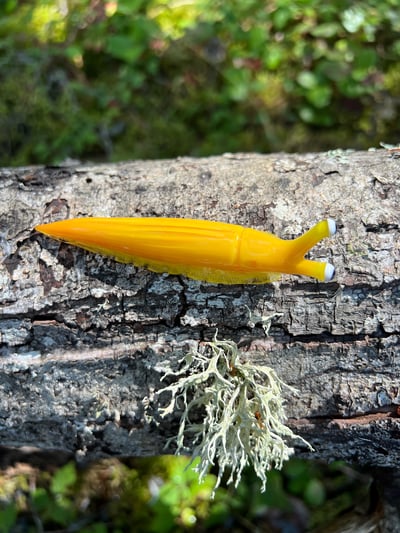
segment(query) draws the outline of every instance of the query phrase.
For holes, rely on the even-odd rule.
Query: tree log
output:
[[[0,445],[9,449],[23,447],[43,449],[89,459],[105,456],[140,456],[164,453],[166,440],[176,429],[176,421],[167,420],[158,426],[145,424],[142,401],[160,387],[160,378],[167,361],[174,363],[189,347],[211,339],[218,329],[218,338],[236,341],[249,360],[275,368],[282,380],[298,390],[298,396],[286,392],[288,425],[311,443],[316,451],[296,448],[299,455],[330,461],[336,459],[376,467],[397,467],[400,460],[400,282],[399,210],[400,200],[400,160],[385,150],[366,152],[341,152],[283,155],[232,154],[201,159],[186,158],[101,165],[67,164],[63,166],[2,169],[0,180],[0,238],[2,259],[0,269]],[[336,278],[328,284],[285,274],[280,281],[265,285],[214,285],[138,269],[49,239],[34,231],[35,224],[80,216],[146,216],[204,218],[225,221],[266,230],[285,238],[294,238],[319,220],[329,216],[337,220],[338,234],[317,246],[311,254],[314,259],[329,259],[336,267]],[[250,328],[247,308],[259,316],[276,314],[267,337],[259,323]]]

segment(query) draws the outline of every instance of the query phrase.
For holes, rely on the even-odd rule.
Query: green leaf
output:
[[[245,100],[248,96],[250,88],[250,73],[248,69],[242,68],[230,68],[225,71],[225,76],[227,81],[229,85],[228,89],[230,98],[235,101],[241,101]]]
[[[51,507],[52,503],[52,499],[44,488],[39,487],[32,493],[31,498],[33,506],[38,513],[42,512]]]
[[[257,52],[262,49],[262,47],[266,46],[269,40],[268,29],[263,26],[257,26],[250,29],[247,34],[247,37],[249,45],[249,49],[252,51]]]
[[[284,50],[283,46],[276,45],[270,44],[267,48],[264,57],[264,61],[267,68],[271,70],[276,70],[281,64],[283,60],[284,56]]]
[[[326,86],[319,85],[321,86],[314,86],[311,90],[307,91],[306,96],[307,100],[311,103],[317,108],[321,108],[325,107],[330,103],[332,95],[332,90],[330,86]]]
[[[311,35],[315,37],[322,38],[330,38],[337,35],[340,32],[341,28],[339,24],[335,22],[327,22],[318,25],[311,31]]]
[[[282,474],[275,470],[271,470],[268,474],[268,488],[266,492],[262,496],[263,503],[267,505],[268,507],[275,508],[287,511],[291,509],[291,503],[288,497],[288,495],[283,486],[283,481]]]
[[[130,16],[130,17],[140,10],[146,3],[146,0],[118,0],[117,5],[117,12],[123,15]]]
[[[70,462],[58,470],[53,477],[51,484],[51,492],[54,494],[63,494],[76,482],[77,478],[76,468],[74,463]]]
[[[397,40],[393,42],[391,49],[392,50],[394,54],[396,54],[400,56],[400,40]]]
[[[15,10],[18,4],[17,0],[2,0],[0,3],[0,13],[4,13],[8,14]]]
[[[144,43],[135,42],[129,35],[110,35],[107,39],[107,44],[106,49],[109,54],[116,58],[129,63],[135,62],[145,50],[145,46]]]
[[[365,14],[363,9],[359,7],[351,7],[343,12],[342,17],[342,25],[348,32],[353,33],[357,32],[363,25],[365,21]]]
[[[73,501],[62,497],[59,497],[55,502],[53,501],[51,505],[47,510],[48,517],[53,521],[59,524],[64,526],[69,525],[75,520],[76,516],[76,509]]]
[[[299,111],[299,115],[304,122],[310,124],[327,127],[332,125],[334,122],[333,118],[329,109],[322,111],[316,109],[310,106],[302,106]]]
[[[326,499],[326,495],[324,486],[322,482],[318,479],[311,479],[307,485],[304,492],[304,498],[307,503],[312,506],[315,507],[322,505]]]
[[[358,81],[352,78],[346,78],[339,82],[338,86],[342,94],[349,98],[358,98],[369,92],[370,88],[366,86],[361,85]]]
[[[357,69],[367,71],[376,65],[378,57],[377,58],[377,53],[374,48],[370,48],[360,47],[356,52],[354,58],[354,68]]]
[[[69,59],[73,59],[78,56],[81,56],[83,50],[81,46],[75,44],[71,44],[65,48],[65,54]]]
[[[10,504],[0,509],[0,533],[10,533],[11,529],[15,524],[17,519],[17,510],[14,504]]]
[[[308,89],[313,88],[318,84],[318,79],[316,75],[312,72],[308,71],[303,71],[298,74],[297,79],[297,81],[301,87]]]
[[[272,15],[272,19],[274,26],[277,30],[283,30],[291,19],[292,19],[293,15],[293,9],[289,7],[282,7],[280,8],[275,10],[273,14]]]

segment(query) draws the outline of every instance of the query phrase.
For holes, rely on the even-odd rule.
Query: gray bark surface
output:
[[[297,454],[323,460],[341,459],[361,465],[396,468],[400,460],[400,248],[399,244],[400,160],[382,150],[371,152],[339,152],[312,154],[241,154],[199,159],[187,158],[159,161],[137,161],[120,164],[1,169],[0,178],[0,444],[5,449],[46,449],[88,460],[101,456],[139,456],[165,453],[164,444],[176,429],[176,420],[167,419],[158,427],[145,424],[142,400],[152,397],[168,360],[174,364],[188,348],[213,337],[218,328],[218,338],[237,341],[249,360],[275,368],[282,380],[300,391],[298,396],[286,393],[289,427],[311,442],[316,451],[297,448]],[[306,278],[283,276],[281,281],[266,285],[214,285],[137,269],[49,239],[33,230],[38,223],[80,216],[140,216],[208,218],[264,229],[285,238],[294,238],[328,215],[338,222],[338,234],[313,248],[311,258],[332,261],[338,273],[332,282],[322,283]],[[277,313],[267,338],[260,324],[250,328],[247,307],[258,316]]]

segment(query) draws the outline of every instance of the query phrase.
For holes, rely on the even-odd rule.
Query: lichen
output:
[[[246,304],[246,308],[248,312],[249,317],[246,325],[252,329],[257,325],[261,325],[264,332],[265,336],[269,336],[269,331],[272,324],[273,319],[282,317],[284,313],[278,313],[278,312],[265,316],[254,313]]]
[[[311,447],[304,439],[294,434],[292,430],[285,425],[286,418],[282,393],[283,388],[294,391],[292,387],[284,384],[273,369],[266,366],[259,366],[247,361],[234,342],[226,340],[219,341],[215,335],[214,340],[203,344],[202,349],[194,349],[185,355],[180,362],[182,366],[178,373],[173,373],[178,380],[158,391],[158,397],[167,393],[171,395],[169,403],[159,410],[161,416],[165,417],[179,409],[183,410],[180,421],[178,433],[173,439],[176,443],[176,454],[188,451],[187,442],[193,450],[192,460],[199,456],[200,460],[196,468],[201,483],[211,466],[217,464],[218,472],[216,484],[214,490],[219,486],[225,471],[231,471],[226,484],[234,483],[235,489],[238,485],[244,468],[250,464],[261,481],[261,492],[266,489],[267,473],[271,468],[279,469],[295,450],[286,443],[296,438],[307,446]],[[163,379],[171,374],[167,372]]]

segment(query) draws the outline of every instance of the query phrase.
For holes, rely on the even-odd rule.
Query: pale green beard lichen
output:
[[[212,342],[204,343],[204,351],[194,350],[185,355],[181,362],[183,366],[177,375],[178,381],[160,390],[158,394],[171,393],[171,399],[168,405],[159,410],[162,418],[180,408],[184,409],[176,438],[177,452],[187,451],[184,440],[185,436],[193,449],[192,458],[200,457],[200,461],[196,468],[201,482],[215,461],[218,466],[218,476],[214,491],[219,485],[225,470],[230,469],[230,476],[226,484],[233,483],[236,488],[240,481],[244,467],[251,464],[262,483],[261,491],[265,490],[268,470],[272,468],[280,469],[293,452],[293,448],[287,445],[287,440],[299,439],[304,444],[312,448],[305,440],[295,434],[285,424],[286,418],[283,406],[282,388],[293,389],[282,382],[273,369],[265,366],[258,366],[246,361],[235,343],[231,341],[218,341],[216,336]],[[201,422],[192,422],[191,416],[199,417],[203,412],[204,417]]]

